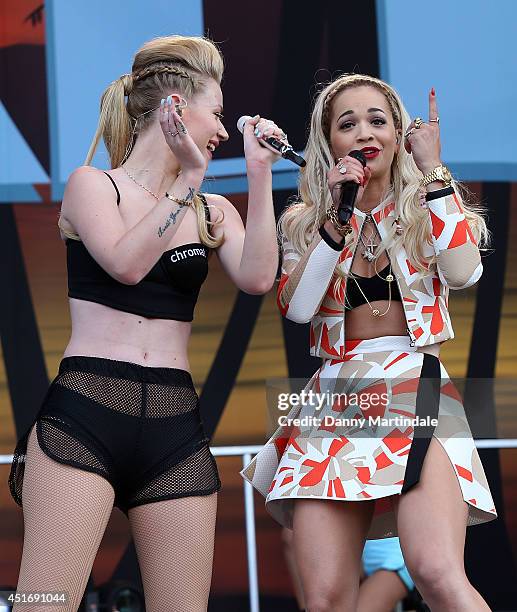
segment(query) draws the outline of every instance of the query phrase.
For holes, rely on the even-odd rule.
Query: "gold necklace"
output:
[[[390,309],[392,296],[391,285],[394,277],[391,273],[391,264],[390,262],[389,272],[385,279],[388,283],[388,292],[389,292],[387,309],[382,313],[376,308],[373,308],[367,297],[361,287],[355,276],[352,276],[353,279],[369,307],[371,311],[372,316],[377,317],[381,317],[387,314]],[[375,274],[382,278],[378,273],[375,268]],[[345,290],[345,301],[348,301],[346,294]],[[349,301],[349,309],[350,311],[353,307],[352,308]]]
[[[144,185],[137,181],[134,176],[131,175],[125,167],[126,166],[122,166],[122,168],[126,174],[132,181],[143,189],[151,195],[158,201],[162,199],[163,198],[159,196],[153,192]]]

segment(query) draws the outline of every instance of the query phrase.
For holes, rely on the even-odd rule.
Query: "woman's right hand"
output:
[[[336,165],[328,171],[327,175],[328,185],[335,207],[338,208],[341,200],[341,186],[347,182],[355,182],[360,185],[355,203],[356,206],[361,200],[365,189],[371,177],[371,169],[367,166],[364,167],[359,160],[349,156],[338,159]]]
[[[179,162],[183,173],[189,172],[200,173],[204,176],[207,166],[208,160],[202,153],[191,137],[182,119],[176,111],[175,107],[175,103],[171,96],[161,100],[159,119],[163,134],[168,145],[172,152]]]

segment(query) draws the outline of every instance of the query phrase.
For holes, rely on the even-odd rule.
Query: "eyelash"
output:
[[[384,119],[380,118],[375,118],[372,120],[372,124],[373,123],[379,120],[380,124],[375,124],[378,125],[385,125],[386,123],[386,121]],[[341,126],[340,125],[341,129],[346,129],[351,125],[353,125],[352,122],[345,122]]]
[[[219,112],[216,112],[214,113],[217,118],[221,121],[224,119],[224,115],[223,114]]]

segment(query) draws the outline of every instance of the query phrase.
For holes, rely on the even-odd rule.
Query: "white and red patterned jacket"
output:
[[[398,283],[409,334],[414,345],[421,347],[441,342],[454,337],[448,307],[448,289],[461,289],[476,283],[482,273],[480,253],[454,189],[450,188],[427,194],[432,245],[426,245],[425,256],[436,254],[436,261],[425,275],[416,271],[408,260],[405,249],[401,247],[396,253],[388,248],[387,253],[392,265],[392,271]],[[285,237],[282,244],[283,261],[277,299],[282,314],[291,320],[300,323],[310,322],[310,354],[327,359],[343,358],[345,350],[344,299],[346,288],[346,278],[339,286],[338,292],[334,291],[334,269],[338,262],[343,262],[344,272],[349,273],[361,226],[367,215],[356,208],[350,222],[353,230],[353,240],[348,248],[343,248],[329,238],[324,239],[319,232],[301,257]],[[383,240],[395,219],[395,202],[383,202],[371,211],[372,217]]]

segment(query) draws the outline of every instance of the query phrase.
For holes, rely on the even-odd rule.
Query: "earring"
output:
[[[393,223],[394,226],[395,224],[395,233],[398,235],[402,235],[403,231],[403,229],[399,222],[400,220],[398,216]]]
[[[175,110],[177,114],[178,114],[181,118],[182,116],[183,109],[187,107],[187,101],[183,98],[181,96],[180,101],[178,104],[175,104]]]

